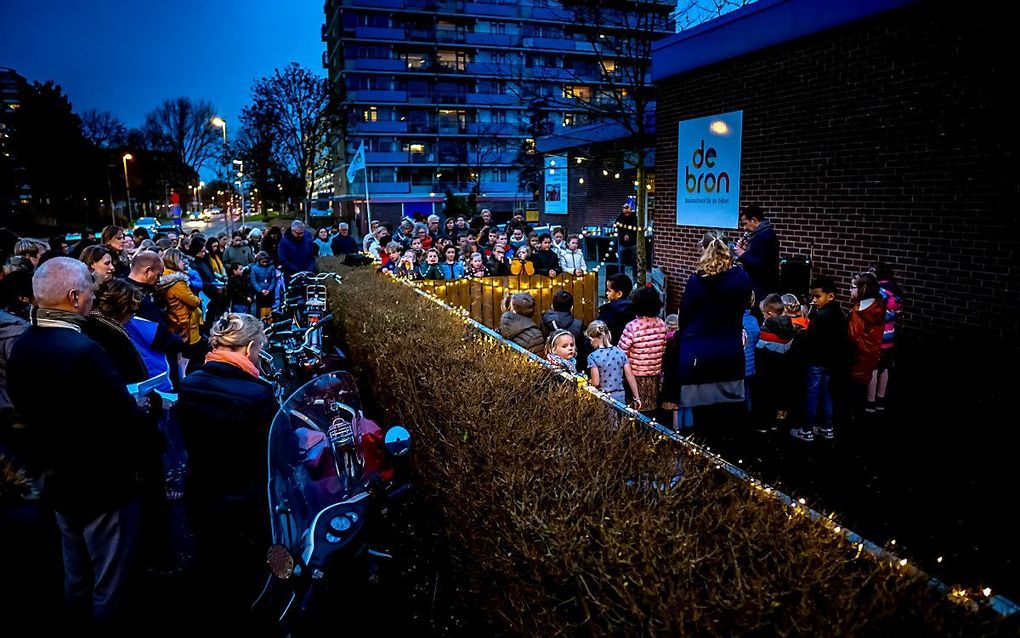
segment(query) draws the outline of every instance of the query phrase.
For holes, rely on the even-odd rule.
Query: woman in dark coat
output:
[[[211,349],[202,367],[182,380],[177,407],[190,467],[186,491],[196,536],[198,567],[203,574],[231,573],[239,576],[235,582],[257,584],[268,543],[268,519],[264,512],[267,480],[267,436],[278,406],[271,385],[260,377],[257,361],[266,339],[261,322],[252,315],[229,313],[213,322],[209,342]],[[236,600],[220,601],[230,608],[227,613],[237,613],[252,600],[243,598],[252,592],[236,592]]]
[[[680,306],[678,327],[679,343],[679,360],[677,370],[677,379],[681,388],[679,406],[690,408],[744,400],[744,355],[742,339],[743,330],[742,319],[751,290],[751,280],[741,267],[734,266],[728,245],[718,236],[708,235],[703,242],[703,254],[697,265],[697,272],[688,280]]]
[[[114,278],[102,283],[95,290],[95,299],[85,330],[85,334],[100,345],[113,360],[122,379],[129,384],[140,383],[148,378],[148,372],[141,356],[124,327],[140,306],[142,299],[142,290],[126,280]]]

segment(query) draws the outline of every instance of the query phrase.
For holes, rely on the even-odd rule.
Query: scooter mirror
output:
[[[411,444],[411,436],[407,429],[399,425],[395,425],[387,429],[384,440],[384,444],[387,451],[391,456],[398,457],[406,455],[410,448]]]

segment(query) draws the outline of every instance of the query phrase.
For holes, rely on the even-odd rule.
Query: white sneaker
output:
[[[813,430],[815,435],[819,436],[828,440],[834,439],[834,432],[832,427],[826,428],[815,426]]]

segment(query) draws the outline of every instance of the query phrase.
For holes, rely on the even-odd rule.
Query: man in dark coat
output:
[[[622,207],[621,213],[617,218],[615,223],[621,268],[628,266],[634,267],[636,263],[636,247],[638,232],[638,220],[637,216],[628,203]]]
[[[302,222],[295,220],[291,225],[290,230],[282,237],[279,248],[279,261],[289,285],[291,276],[299,272],[309,271],[314,272],[316,268],[316,259],[318,255],[318,247],[311,236],[305,232],[305,226]]]
[[[776,234],[768,219],[765,219],[761,208],[756,204],[750,206],[741,213],[740,221],[747,234],[744,239],[732,250],[751,280],[756,299],[762,300],[770,293],[779,293],[778,286],[779,247]]]
[[[29,432],[30,449],[25,453],[29,466],[43,475],[42,498],[56,513],[56,520],[61,533],[67,602],[82,613],[90,613],[101,623],[114,620],[122,611],[136,554],[139,525],[138,492],[140,421],[142,414],[107,352],[82,333],[93,301],[93,278],[83,263],[66,257],[55,257],[41,266],[32,279],[37,310],[32,325],[15,343],[8,362],[8,390],[16,411]]]
[[[332,249],[335,256],[360,253],[360,248],[357,241],[350,235],[349,223],[341,222],[338,226],[339,233],[332,239],[331,244]]]

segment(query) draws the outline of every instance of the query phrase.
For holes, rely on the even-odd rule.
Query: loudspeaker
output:
[[[804,256],[794,256],[780,261],[780,294],[791,293],[801,296],[808,293],[812,274],[812,265],[810,259]]]

